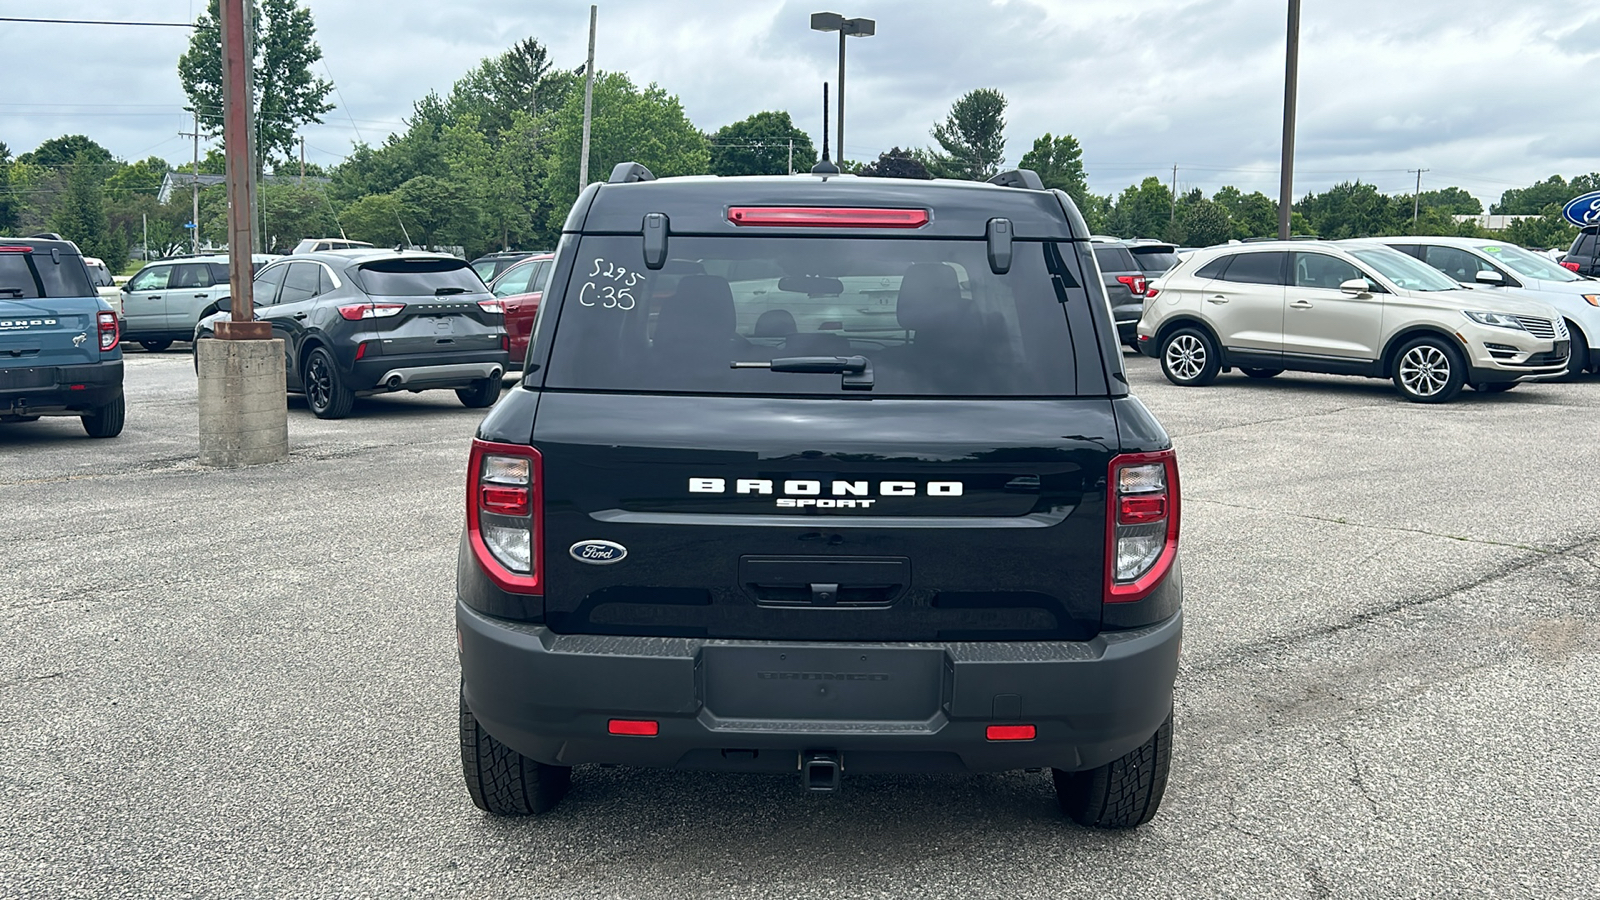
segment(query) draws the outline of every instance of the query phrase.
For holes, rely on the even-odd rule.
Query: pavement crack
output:
[[[1351,775],[1348,780],[1358,791],[1370,807],[1374,818],[1381,818],[1381,814],[1377,800],[1366,784],[1358,756],[1355,750],[1351,747],[1343,734],[1336,734],[1332,740],[1344,751],[1351,770]]]
[[[1250,512],[1264,513],[1377,531],[1408,533],[1482,545],[1502,547],[1549,555],[1559,555],[1569,551],[1556,551],[1532,545],[1483,539],[1430,531],[1425,529],[1397,526],[1377,525],[1333,517],[1257,507],[1214,500],[1185,496],[1184,503],[1202,503]]]
[[[0,682],[0,688],[6,688],[17,687],[49,680],[66,677],[69,673],[65,671],[59,671],[28,677],[13,681]]]
[[[1321,412],[1305,413],[1220,426],[1200,431],[1184,432],[1173,436],[1180,439],[1220,433],[1232,430],[1303,420],[1334,415],[1347,411],[1372,408],[1375,404],[1353,404],[1355,405],[1342,406]]]

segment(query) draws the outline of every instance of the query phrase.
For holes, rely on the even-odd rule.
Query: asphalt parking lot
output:
[[[638,897],[1588,897],[1600,886],[1600,695],[1600,491],[1600,383],[1534,385],[1432,408],[1400,402],[1389,383],[1299,374],[1258,383],[1233,374],[1202,390],[1170,387],[1150,359],[1128,358],[1134,388],[1174,435],[1183,472],[1187,633],[1179,681],[1173,778],[1156,821],[1130,834],[1080,830],[1058,813],[1048,775],[854,777],[838,795],[805,795],[792,778],[580,768],[564,805],[542,820],[494,821],[474,809],[462,788],[456,739],[452,588],[467,440],[481,416],[444,392],[360,401],[353,419],[324,423],[290,400],[290,462],[228,473],[197,465],[195,382],[188,353],[127,354],[128,425],[118,440],[90,441],[72,419],[0,427],[0,501],[6,512],[0,608],[0,897],[425,896]]]

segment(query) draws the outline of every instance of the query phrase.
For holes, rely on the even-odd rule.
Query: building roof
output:
[[[158,202],[165,203],[169,201],[175,189],[190,189],[197,181],[202,188],[219,185],[225,182],[225,176],[203,173],[196,175],[192,173],[172,171],[164,176],[157,198]],[[274,184],[301,183],[301,175],[290,175],[262,174],[261,183]],[[322,176],[305,176],[303,180],[308,183],[324,185],[330,182],[329,178]]]

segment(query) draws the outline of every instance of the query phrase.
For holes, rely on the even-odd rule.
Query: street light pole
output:
[[[1279,240],[1287,240],[1290,236],[1292,203],[1295,128],[1300,10],[1301,0],[1289,0],[1287,37],[1285,91],[1278,234]]]
[[[845,19],[842,15],[829,12],[811,14],[811,30],[827,32],[839,31],[839,49],[836,130],[836,148],[835,159],[841,166],[845,157],[844,130],[844,93],[847,36],[873,36],[875,32],[875,20],[864,18]]]

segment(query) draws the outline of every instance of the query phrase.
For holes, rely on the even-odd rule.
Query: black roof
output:
[[[816,235],[822,232],[857,235],[984,238],[990,218],[1010,218],[1016,237],[1024,239],[1086,240],[1089,232],[1069,198],[1058,191],[1032,190],[968,181],[801,175],[732,177],[698,176],[590,186],[574,207],[564,230],[591,233],[641,234],[644,216],[653,212],[667,215],[670,234],[724,235],[756,232],[775,235]],[[913,231],[860,228],[740,227],[727,220],[727,209],[734,206],[805,207],[924,208],[931,212],[929,223]]]

